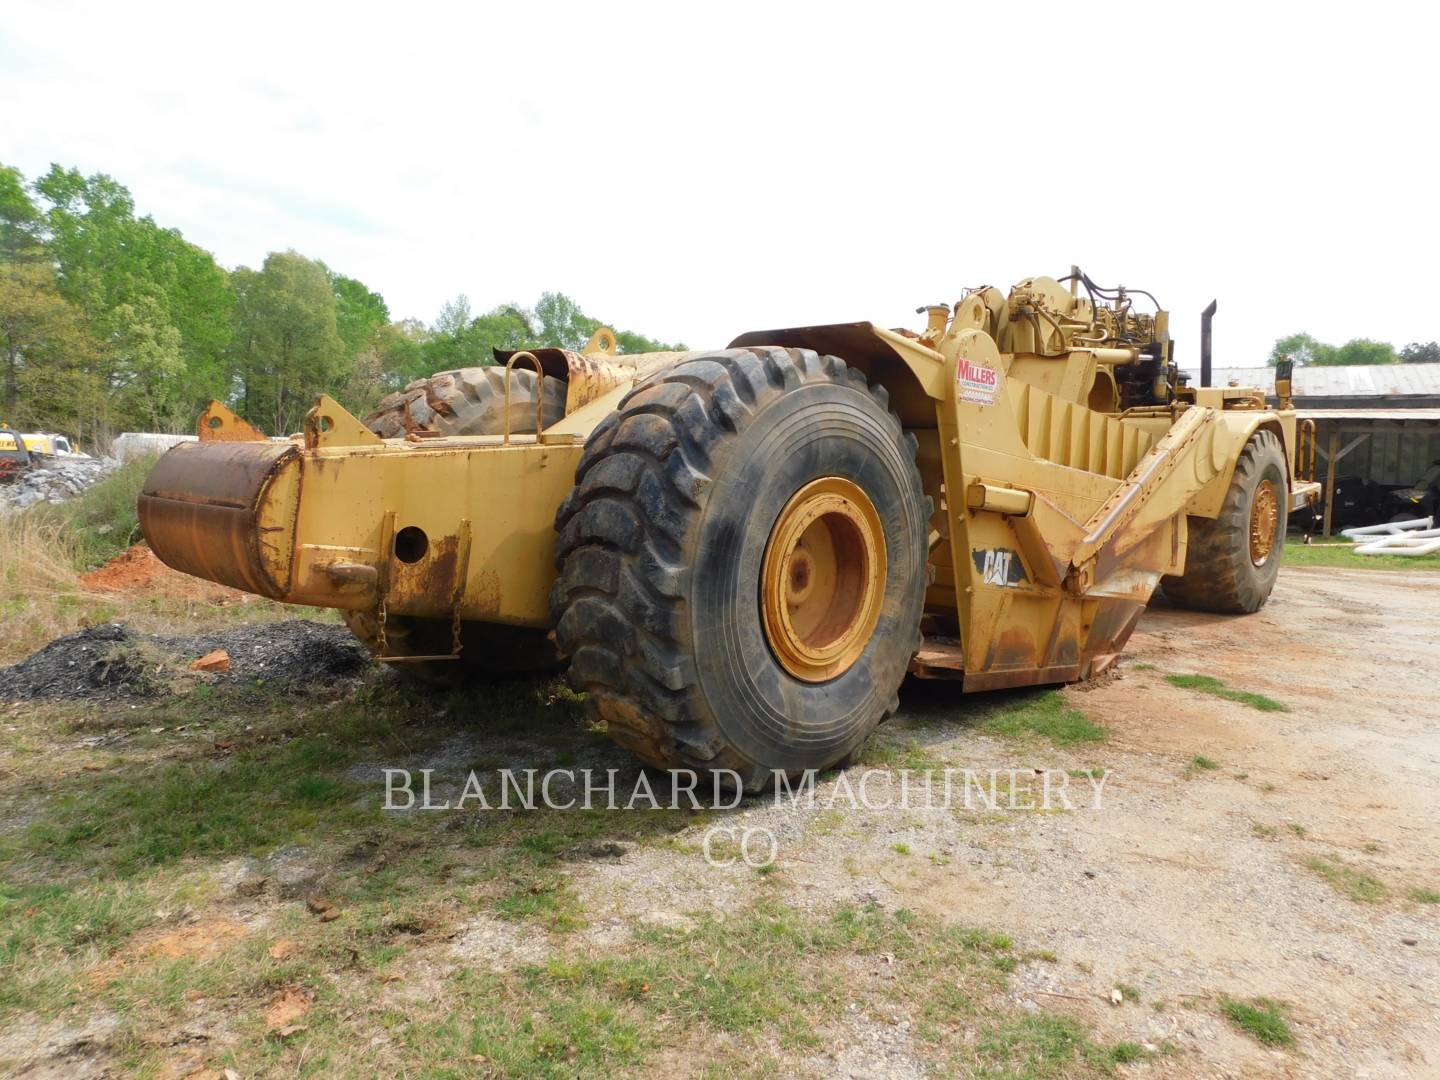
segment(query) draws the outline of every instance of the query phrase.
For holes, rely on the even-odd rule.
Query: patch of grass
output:
[[[1179,688],[1196,690],[1214,696],[1248,705],[1261,711],[1276,712],[1289,712],[1288,706],[1267,696],[1252,692],[1235,690],[1227,687],[1222,681],[1210,676],[1191,674],[1165,675],[1166,682]]]
[[[874,732],[855,755],[854,760],[856,764],[900,770],[907,770],[919,772],[943,769],[944,761],[912,737],[906,737],[883,726]]]
[[[1307,834],[1307,830],[1305,826],[1296,822],[1290,822],[1286,825],[1295,836],[1304,838]]]
[[[306,736],[275,750],[258,749],[237,754],[233,760],[204,760],[166,764],[144,776],[103,773],[79,789],[64,790],[52,800],[44,818],[24,832],[21,842],[30,853],[61,862],[72,862],[123,877],[191,855],[212,856],[252,853],[299,840],[318,827],[328,832],[380,818],[378,806],[361,810],[353,804],[363,787],[338,775],[351,756],[340,743],[322,737]]]
[[[1135,1062],[1146,1056],[1145,1050],[1136,1043],[1122,1042],[1106,1047],[1092,1043],[1083,1025],[1069,1016],[1037,1013],[996,1025],[982,1035],[977,1046],[977,1055],[982,1065],[980,1075],[1008,1080],[1043,1080],[1110,1073],[1115,1065]]]
[[[1293,1046],[1295,1041],[1287,1020],[1285,1007],[1279,1003],[1263,997],[1244,1002],[1224,996],[1220,1002],[1221,1013],[1239,1029],[1254,1038],[1263,1045],[1272,1047]]]
[[[532,921],[553,932],[564,933],[580,929],[587,925],[578,897],[564,882],[557,880],[539,880],[519,883],[496,904],[496,911],[501,917],[516,921]]]
[[[916,1034],[933,1058],[953,1057],[957,1071],[973,1074],[977,1058],[959,1034],[978,1027],[990,1033],[981,1061],[998,1066],[1038,1062],[1045,1072],[1013,1068],[1004,1075],[1073,1076],[1105,1074],[1112,1062],[1130,1060],[1129,1048],[1096,1046],[1085,1027],[1065,1017],[1017,1017],[986,1005],[1005,980],[1005,961],[1014,961],[1008,937],[865,906],[821,916],[765,900],[724,917],[699,912],[687,928],[637,927],[625,950],[580,950],[505,972],[468,967],[446,983],[436,999],[395,1001],[379,1020],[416,1075],[460,1076],[466,1062],[494,1075],[548,1077],[649,1074],[680,1055],[690,1060],[700,1047],[710,1063],[700,1076],[789,1076],[794,1053],[811,1053],[822,1046],[821,1032],[857,999],[916,1015]],[[365,1072],[338,1031],[323,1022],[302,1036],[306,1061],[317,1072]],[[261,1072],[274,1043],[255,1038],[226,1062],[244,1073]],[[369,1017],[378,1011],[357,994],[329,1010],[332,1016],[352,1004]],[[899,977],[868,982],[862,973],[878,967]]]
[[[1132,985],[1121,982],[1117,982],[1114,987],[1119,990],[1124,1000],[1137,1003],[1141,1001],[1141,995],[1139,990]]]
[[[194,1009],[196,993],[216,1000],[235,1020],[235,1040],[209,1064],[251,1075],[275,1073],[553,1076],[639,1074],[701,1048],[714,1055],[710,1075],[786,1075],[796,1052],[810,1053],[852,1000],[910,1015],[928,1054],[970,1074],[981,1060],[1007,1075],[1092,1076],[1128,1059],[1126,1045],[1100,1046],[1075,1021],[1015,1016],[996,996],[1022,958],[1006,936],[868,905],[825,916],[788,907],[767,897],[784,876],[761,879],[751,908],[696,916],[687,930],[630,925],[624,948],[597,948],[575,931],[586,915],[562,867],[568,859],[608,858],[606,840],[657,841],[706,815],[686,811],[381,814],[379,777],[367,778],[370,764],[411,762],[481,719],[536,742],[583,740],[574,701],[540,680],[449,699],[403,691],[386,677],[332,697],[288,697],[272,691],[188,693],[103,721],[144,733],[107,751],[102,771],[81,772],[65,749],[36,823],[0,837],[0,1015],[22,1009],[51,1016],[70,1008],[114,1012],[134,1031],[169,1031]],[[322,923],[298,901],[263,900],[271,920],[204,953],[177,957],[149,950],[159,933],[205,920],[238,887],[221,860],[283,846],[302,845],[340,917]],[[493,972],[487,957],[447,978],[414,969],[411,942],[441,948],[476,912],[495,913],[518,935],[546,934],[554,960]],[[259,1016],[274,992],[292,984],[317,992],[305,1031],[284,1042],[266,1036]],[[88,706],[38,711],[50,733],[101,729]],[[159,1072],[169,1051],[136,1041],[123,1055],[125,1071]],[[299,943],[295,955],[278,962],[266,950],[282,937]],[[979,1060],[969,1031],[994,1034],[990,1050]],[[211,735],[236,743],[228,754],[216,754]],[[843,824],[838,817],[816,819],[821,830]]]
[[[1305,859],[1305,865],[1317,874],[1341,894],[1358,903],[1377,903],[1386,899],[1389,891],[1383,882],[1371,875],[1347,865],[1337,858],[1316,856]]]
[[[1278,838],[1279,830],[1277,826],[1258,823],[1252,823],[1252,833],[1258,838],[1268,840]]]
[[[911,850],[908,844],[901,842],[899,842],[892,845],[892,850],[903,856],[907,856],[911,854]]]
[[[155,901],[145,890],[110,882],[59,884],[22,884],[0,881],[0,1013],[23,1008],[50,1015],[78,1000],[74,977],[76,966],[91,956],[103,955],[154,919]]]
[[[1110,1063],[1116,1065],[1136,1063],[1142,1059],[1148,1054],[1141,1045],[1133,1042],[1120,1042],[1108,1048],[1104,1053]]]
[[[1107,734],[1104,729],[1089,719],[1081,710],[1070,705],[1060,691],[1052,690],[1037,694],[1029,694],[1007,703],[984,719],[983,727],[991,733],[1005,737],[1023,739],[1040,737],[1062,747],[1105,741]]]
[[[1310,546],[1298,541],[1286,541],[1283,565],[1382,570],[1440,569],[1440,554],[1419,557],[1378,555],[1374,556],[1355,555],[1350,540],[1341,537],[1324,538],[1316,537]]]
[[[1157,665],[1149,663],[1140,662],[1132,665],[1132,669],[1136,671],[1153,671],[1158,670]]]
[[[141,539],[136,507],[137,500],[145,480],[158,458],[151,456],[128,461],[82,492],[78,497],[59,504],[37,504],[24,512],[43,526],[54,525],[56,532],[73,538],[71,552],[78,570],[94,569]]]
[[[1203,755],[1195,755],[1191,760],[1190,767],[1196,770],[1206,771],[1217,770],[1220,768],[1219,763],[1210,758]]]
[[[1414,888],[1409,891],[1407,895],[1410,900],[1417,903],[1428,904],[1440,904],[1440,892],[1425,888]]]

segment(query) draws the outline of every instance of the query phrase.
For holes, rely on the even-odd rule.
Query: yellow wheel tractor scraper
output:
[[[1313,501],[1318,485],[1300,474],[1295,411],[1269,408],[1258,389],[1188,386],[1174,363],[1167,314],[1142,290],[1103,289],[1076,270],[1067,279],[1028,278],[1008,292],[981,287],[952,306],[929,306],[924,330],[888,330],[863,322],[745,333],[719,351],[622,355],[604,330],[580,354],[552,348],[499,355],[503,365],[441,373],[392,395],[363,423],[323,396],[294,440],[273,442],[217,402],[200,418],[200,442],[177,445],[154,467],[138,504],[146,539],[170,567],[285,602],[336,608],[377,658],[420,678],[445,682],[568,664],[572,680],[617,741],[657,767],[735,771],[752,790],[785,773],[841,762],[893,711],[904,675],[953,680],[966,692],[1085,679],[1111,665],[1158,584],[1177,603],[1219,612],[1253,612],[1266,601],[1276,578],[1288,513]],[[1208,318],[1202,345],[1202,384],[1208,383]]]

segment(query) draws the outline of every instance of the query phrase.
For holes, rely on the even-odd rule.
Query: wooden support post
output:
[[[1338,461],[1340,456],[1340,434],[1337,428],[1330,433],[1329,446],[1322,535],[1328,538],[1331,534],[1331,527],[1335,485]]]

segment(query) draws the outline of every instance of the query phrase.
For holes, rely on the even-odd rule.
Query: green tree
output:
[[[419,319],[405,319],[390,324],[377,335],[377,350],[381,356],[383,376],[386,389],[395,389],[414,379],[425,376],[423,347],[429,336],[429,331]]]
[[[78,437],[94,433],[92,423],[104,409],[104,387],[95,368],[100,346],[91,335],[81,312],[60,294],[52,267],[39,260],[0,263],[0,346],[3,350],[4,372],[0,387],[0,419],[12,423],[63,428]]]
[[[1440,363],[1440,343],[1434,341],[1427,343],[1412,342],[1403,347],[1399,353],[1399,359],[1405,363]]]
[[[546,292],[537,301],[534,311],[538,326],[539,344],[573,350],[579,350],[586,344],[591,336],[602,324],[597,320],[585,315],[574,301],[563,294]]]
[[[43,219],[30,194],[22,174],[17,169],[0,164],[0,261],[14,261],[43,254],[39,236],[39,230]]]
[[[259,272],[241,266],[232,275],[237,299],[232,353],[239,384],[240,409],[246,417],[279,435],[296,429],[316,395],[341,385],[349,373],[345,347],[337,328],[337,305],[330,281],[322,265],[291,251],[270,254]]]
[[[1283,357],[1287,357],[1298,365],[1323,364],[1329,362],[1328,357],[1333,351],[1333,347],[1320,342],[1307,333],[1297,333],[1278,340],[1272,348],[1269,361],[1272,366]]]
[[[1393,345],[1366,338],[1357,338],[1347,342],[1334,351],[1334,359],[1328,362],[1338,365],[1362,365],[1393,364],[1399,362]]]
[[[1268,361],[1272,366],[1283,356],[1287,356],[1299,365],[1327,366],[1388,364],[1398,361],[1393,345],[1364,338],[1353,339],[1339,347],[1319,341],[1309,334],[1297,333],[1276,341]]]
[[[604,325],[603,321],[586,315],[573,300],[563,294],[543,293],[535,308],[535,317],[538,324],[538,344],[555,346],[575,350],[583,348],[597,329]],[[667,344],[631,331],[617,329],[615,333],[618,350],[623,353],[666,351],[681,351],[685,346]]]
[[[375,350],[379,334],[391,321],[388,306],[380,294],[372,291],[360,281],[334,272],[325,267],[336,302],[337,331],[348,352],[353,356],[365,350]]]
[[[480,316],[472,316],[469,299],[462,295],[444,305],[430,333],[420,346],[423,374],[472,366],[484,366],[494,363],[494,348],[515,349],[535,344],[535,334],[529,313],[516,304],[501,305]]]
[[[209,253],[185,241],[178,231],[160,228],[150,217],[136,217],[130,191],[103,173],[91,176],[54,166],[33,187],[50,205],[45,217],[48,248],[57,266],[60,292],[82,311],[101,347],[98,362],[100,380],[108,387],[106,423],[184,428],[207,397],[223,394],[229,381],[225,366],[234,298],[228,277]]]

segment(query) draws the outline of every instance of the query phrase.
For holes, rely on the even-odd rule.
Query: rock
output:
[[[204,672],[217,672],[224,673],[230,671],[230,658],[228,652],[223,649],[216,649],[195,660],[189,665],[190,670]]]
[[[277,850],[262,860],[266,875],[274,882],[279,897],[286,900],[301,898],[316,892],[315,887],[322,875],[321,869],[309,861],[303,848],[292,847]]]
[[[20,511],[41,502],[59,503],[72,498],[119,466],[118,460],[107,458],[72,457],[32,455],[32,466],[17,473],[11,482],[0,484],[0,510]]]
[[[214,879],[217,885],[227,892],[239,896],[256,896],[263,892],[267,883],[267,879],[259,859],[248,856],[228,860],[217,867],[214,873]]]

